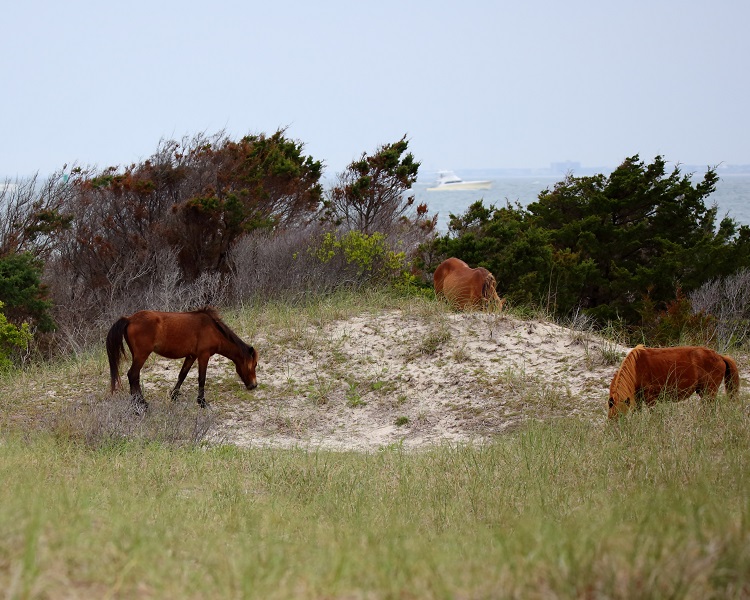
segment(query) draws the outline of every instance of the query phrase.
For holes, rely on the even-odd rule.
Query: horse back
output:
[[[453,304],[459,308],[464,308],[482,305],[484,301],[494,301],[499,306],[503,305],[496,293],[496,281],[493,275],[484,267],[471,268],[462,260],[453,257],[444,261],[439,265],[434,274],[434,283],[435,291],[438,296],[442,295]]]
[[[433,276],[434,287],[437,294],[443,293],[445,281],[449,275],[454,274],[458,271],[466,270],[470,270],[470,267],[463,261],[455,257],[451,257],[442,262],[436,269]]]
[[[443,291],[444,295],[452,302],[462,308],[473,305],[477,305],[481,302],[484,283],[484,274],[475,269],[468,268],[464,270],[457,270],[449,274],[444,280]]]
[[[697,390],[716,389],[724,378],[726,367],[723,358],[717,353],[709,348],[698,346],[685,346],[669,348],[644,348],[637,360],[637,386],[643,390],[648,398],[657,396],[664,390],[675,392],[679,398],[685,398]]]
[[[140,311],[129,317],[128,334],[127,340],[132,352],[137,348],[159,354],[167,358],[181,358],[191,355],[196,356],[207,351],[213,354],[221,343],[221,334],[210,315],[201,311],[183,312]]]

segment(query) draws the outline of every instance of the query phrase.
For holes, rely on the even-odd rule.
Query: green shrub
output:
[[[680,171],[679,165],[670,170],[664,158],[658,155],[650,165],[636,155],[628,158],[609,175],[575,177],[570,174],[527,206],[485,207],[481,201],[471,205],[464,215],[451,215],[449,234],[436,239],[431,249],[432,264],[425,265],[428,272],[447,256],[457,256],[471,265],[487,267],[498,280],[498,292],[512,303],[536,305],[559,317],[581,309],[601,325],[621,319],[629,326],[638,326],[648,316],[671,310],[668,322],[657,333],[669,341],[681,335],[682,324],[670,303],[681,300],[674,294],[678,289],[688,296],[708,281],[729,276],[750,263],[750,228],[727,217],[719,220],[717,206],[707,203],[719,179],[715,170],[709,168],[701,180]]]
[[[381,283],[392,283],[400,279],[405,271],[407,263],[405,252],[396,252],[389,247],[385,235],[378,232],[368,234],[353,230],[340,235],[329,231],[323,235],[319,246],[310,250],[322,263],[327,263],[337,258],[343,258],[346,264],[356,267],[358,279]]]
[[[44,267],[44,263],[29,253],[15,253],[0,257],[0,299],[5,305],[4,315],[14,322],[31,322],[41,331],[45,332],[52,331],[55,327],[49,312],[53,304],[47,298],[47,289],[41,282],[41,277]]]
[[[14,353],[27,347],[32,338],[28,323],[23,323],[19,328],[8,322],[3,312],[4,303],[0,300],[0,371],[10,369],[13,365],[12,357]]]

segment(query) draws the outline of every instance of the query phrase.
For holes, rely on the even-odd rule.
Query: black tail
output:
[[[111,386],[112,393],[121,386],[119,371],[120,358],[125,355],[124,339],[129,322],[126,317],[122,317],[115,322],[107,334],[106,343],[106,348],[110,366]]]
[[[725,375],[724,379],[726,392],[729,397],[733,399],[737,397],[740,387],[740,377],[736,363],[730,356],[721,356],[725,363]]]

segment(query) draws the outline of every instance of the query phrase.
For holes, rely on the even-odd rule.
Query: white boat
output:
[[[467,181],[463,180],[452,171],[439,171],[437,175],[437,180],[434,186],[427,188],[427,191],[441,191],[464,190],[471,190],[490,189],[493,183],[489,180]]]

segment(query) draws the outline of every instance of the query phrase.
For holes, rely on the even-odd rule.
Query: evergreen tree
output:
[[[452,217],[450,234],[435,242],[441,256],[454,255],[471,263],[488,267],[498,280],[498,290],[514,301],[525,297],[560,314],[583,308],[602,322],[619,318],[634,324],[639,322],[643,308],[661,310],[681,293],[688,293],[712,278],[728,275],[750,264],[750,229],[726,217],[717,226],[717,206],[707,206],[707,199],[715,189],[719,176],[710,168],[697,184],[677,167],[668,172],[664,159],[658,155],[651,164],[645,164],[637,155],[627,159],[608,176],[567,177],[551,190],[544,190],[528,208],[486,209],[480,204],[472,206],[463,217]]]
[[[7,255],[0,258],[0,302],[4,304],[3,312],[10,322],[19,325],[26,322],[38,327],[40,331],[51,331],[55,326],[49,313],[52,304],[47,298],[47,290],[41,283],[41,276],[44,266],[41,260],[37,259],[29,253]]]

